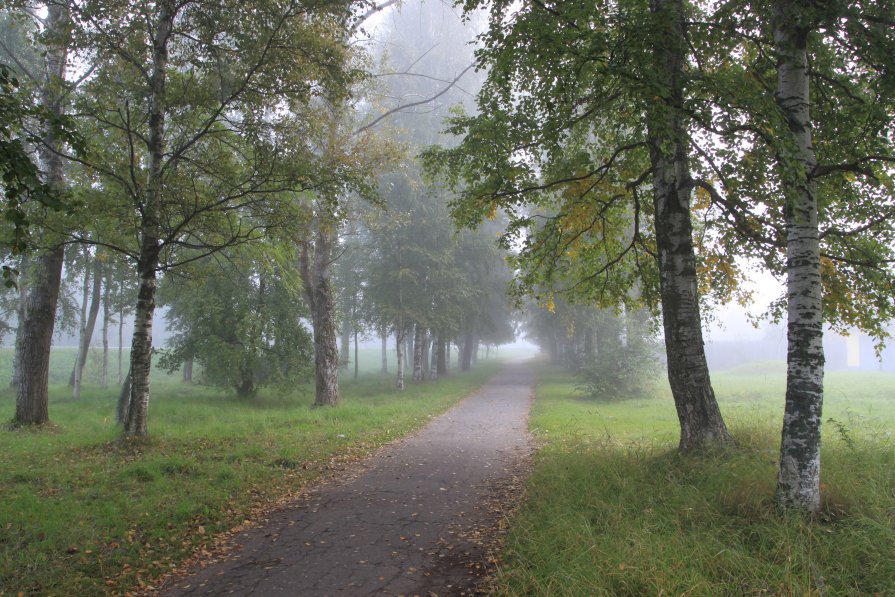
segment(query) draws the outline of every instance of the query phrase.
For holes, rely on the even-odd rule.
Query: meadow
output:
[[[392,375],[378,375],[378,350],[361,353],[363,373],[356,382],[350,373],[343,374],[343,404],[336,408],[313,408],[313,386],[264,390],[253,399],[237,399],[232,392],[181,382],[179,375],[153,374],[149,442],[122,442],[120,427],[114,423],[117,387],[99,388],[96,357],[92,358],[81,400],[73,401],[66,385],[75,350],[59,349],[53,355],[50,413],[52,423],[40,430],[3,428],[0,432],[0,595],[100,595],[146,588],[191,555],[215,548],[216,535],[258,518],[267,510],[293,497],[307,484],[331,474],[417,428],[464,397],[495,373],[497,361],[481,361],[473,371],[426,383],[409,384],[403,393],[396,392]],[[0,393],[0,414],[7,422],[14,412],[14,393],[5,388]],[[0,351],[0,379],[8,379],[11,351]]]
[[[677,419],[668,389],[660,385],[652,395],[630,400],[583,398],[572,375],[541,363],[537,396],[530,425],[541,447],[534,461],[526,502],[512,523],[492,592],[499,595],[614,595],[895,595],[895,374],[832,371],[826,375],[822,476],[823,508],[819,516],[779,515],[773,505],[783,404],[785,364],[767,361],[712,374],[713,381],[723,413],[738,445],[719,454],[683,457],[676,453]]]

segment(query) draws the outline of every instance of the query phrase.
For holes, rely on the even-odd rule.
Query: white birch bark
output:
[[[148,408],[150,396],[150,379],[152,348],[152,332],[160,248],[159,215],[161,198],[162,170],[165,147],[166,78],[168,65],[168,45],[175,16],[175,8],[170,1],[158,2],[152,49],[153,63],[150,80],[150,92],[148,104],[149,126],[149,162],[140,233],[140,250],[138,262],[139,287],[134,319],[134,331],[131,350],[130,385],[130,397],[124,427],[125,436],[142,437],[148,436]]]
[[[794,148],[795,156],[789,156],[786,149],[779,165],[784,182],[787,255],[787,338],[788,342],[786,398],[776,498],[779,507],[816,512],[820,505],[820,449],[824,359],[822,317],[822,294],[816,189],[812,176],[817,162],[812,142],[807,44],[808,29],[799,2],[780,0],[774,6],[774,37],[778,60],[778,77],[775,99],[787,121],[790,138],[783,146]]]

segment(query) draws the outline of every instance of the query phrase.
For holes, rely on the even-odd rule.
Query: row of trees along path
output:
[[[489,29],[480,39],[477,67],[488,75],[477,97],[478,113],[453,117],[450,130],[463,139],[457,147],[429,150],[424,158],[430,172],[441,174],[463,195],[452,204],[456,221],[472,227],[502,209],[510,220],[505,246],[521,246],[515,258],[519,291],[551,305],[550,293],[606,308],[661,308],[669,380],[680,423],[680,451],[713,451],[733,444],[714,395],[703,346],[701,306],[708,296],[727,301],[744,275],[743,261],[756,261],[787,280],[787,294],[772,307],[777,318],[788,317],[788,359],[786,400],[776,501],[780,508],[816,511],[820,504],[820,443],[824,358],[822,340],[824,324],[843,329],[854,326],[884,340],[895,311],[891,290],[895,276],[892,127],[895,2],[818,3],[804,0],[698,3],[670,0],[554,3],[469,0],[466,11],[489,10]]]

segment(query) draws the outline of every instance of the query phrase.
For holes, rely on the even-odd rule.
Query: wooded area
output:
[[[80,399],[90,347],[101,334],[101,387],[121,387],[116,416],[124,442],[150,437],[151,370],[158,368],[252,399],[264,388],[286,391],[314,379],[314,406],[340,407],[344,379],[358,378],[359,344],[379,340],[382,373],[391,373],[395,392],[451,374],[451,365],[468,372],[482,353],[525,334],[555,361],[576,372],[590,396],[640,396],[649,387],[648,372],[665,367],[677,418],[680,455],[697,458],[738,448],[716,398],[704,348],[705,311],[715,304],[750,300],[743,288],[755,263],[786,282],[786,295],[772,305],[770,317],[787,325],[787,369],[775,501],[778,512],[820,512],[825,330],[861,330],[884,346],[895,312],[895,7],[891,0],[816,3],[808,0],[689,2],[683,0],[384,2],[345,0],[156,0],[79,0],[39,3],[0,1],[0,172],[2,180],[3,331],[15,335],[13,429],[50,424],[50,360],[54,334],[69,330],[79,338],[69,381],[73,401]],[[167,346],[152,344],[160,312],[166,317]],[[123,346],[128,321],[134,321],[129,351]]]

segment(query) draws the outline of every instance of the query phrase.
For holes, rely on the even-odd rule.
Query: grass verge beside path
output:
[[[470,372],[423,384],[410,384],[402,394],[393,390],[393,377],[371,376],[343,383],[343,405],[336,408],[312,408],[312,391],[306,388],[292,395],[263,392],[256,399],[239,400],[216,390],[172,382],[154,383],[150,415],[150,442],[140,445],[120,446],[118,428],[114,423],[115,390],[87,389],[79,402],[68,399],[68,387],[52,387],[50,410],[53,426],[49,429],[0,431],[0,595],[98,595],[140,588],[197,550],[211,547],[216,533],[228,530],[322,475],[416,429],[487,381],[501,366],[492,360]],[[6,390],[0,394],[0,412],[13,413],[14,397]]]
[[[527,503],[512,524],[492,593],[502,595],[598,596],[689,595],[895,595],[895,444],[892,436],[895,420],[895,375],[878,373],[828,373],[822,476],[823,513],[815,519],[779,516],[772,506],[783,404],[782,378],[762,367],[712,375],[721,406],[739,446],[724,454],[684,458],[676,455],[677,425],[671,397],[622,401],[600,401],[581,398],[574,377],[543,365],[530,424],[541,444],[529,483]]]

